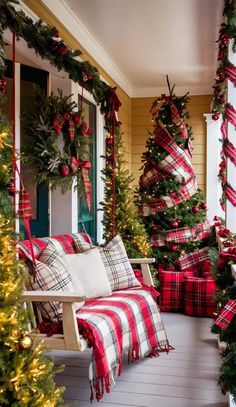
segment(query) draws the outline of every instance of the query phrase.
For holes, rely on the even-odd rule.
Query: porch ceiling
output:
[[[217,44],[215,43],[222,20],[223,0],[105,0],[59,0],[55,2],[51,0],[42,0],[50,9],[61,18],[59,9],[65,8],[70,15],[84,31],[90,40],[100,53],[100,63],[105,69],[110,70],[106,65],[107,61],[121,78],[125,79],[131,96],[153,96],[167,89],[165,75],[169,75],[171,82],[176,84],[176,92],[182,92],[189,91],[193,94],[210,94],[216,69],[217,55]],[[94,53],[85,40],[78,36],[80,42],[90,53]],[[65,16],[61,21],[67,26],[67,20]]]

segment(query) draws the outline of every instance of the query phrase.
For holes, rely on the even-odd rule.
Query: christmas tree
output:
[[[13,210],[12,199],[9,195],[9,189],[13,192],[14,188],[10,188],[13,177],[13,142],[7,121],[0,111],[0,350],[0,406],[19,407],[51,407],[58,406],[61,401],[61,394],[64,388],[58,388],[54,382],[54,365],[52,361],[44,356],[42,346],[32,349],[33,341],[27,329],[29,316],[23,305],[22,293],[26,276],[22,263],[17,259],[16,244],[16,237],[14,233],[15,221]],[[4,66],[1,62],[1,42],[0,45],[0,107],[5,97],[6,82],[3,77]]]
[[[127,164],[124,159],[124,151],[121,133],[119,127],[115,136],[115,180],[115,235],[120,234],[124,243],[127,253],[129,257],[145,257],[150,255],[150,249],[148,243],[147,235],[144,226],[139,218],[137,208],[133,201],[134,201],[131,185],[133,177],[127,168]],[[106,139],[106,165],[103,171],[103,180],[105,184],[105,195],[104,200],[101,204],[104,215],[103,223],[104,227],[104,237],[107,242],[112,239],[112,194],[113,194],[112,187],[113,165],[112,155],[113,153],[113,138],[109,136]]]
[[[177,258],[204,247],[211,233],[209,224],[206,220],[206,204],[203,192],[197,188],[197,183],[191,161],[192,151],[192,134],[191,127],[184,121],[191,116],[186,109],[189,99],[188,94],[178,98],[174,93],[174,87],[171,88],[168,80],[169,96],[163,95],[155,100],[151,108],[152,119],[154,123],[154,130],[146,142],[147,149],[142,156],[143,166],[143,172],[139,180],[138,203],[150,240],[154,255],[159,265],[166,269],[175,267]]]

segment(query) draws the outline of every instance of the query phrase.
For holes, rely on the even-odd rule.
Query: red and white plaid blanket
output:
[[[215,321],[215,325],[216,325],[221,328],[221,329],[226,330],[230,324],[232,320],[236,315],[236,300],[230,299],[226,304]]]
[[[121,374],[122,364],[122,356],[127,353],[129,360],[133,361],[148,356],[157,356],[159,351],[164,351],[168,352],[171,348],[169,344],[157,305],[149,291],[144,288],[140,289],[134,288],[133,289],[123,290],[113,292],[112,296],[98,298],[94,300],[87,301],[82,308],[77,311],[78,326],[81,334],[88,339],[93,349],[92,358],[89,369],[89,377],[91,385],[91,400],[95,399],[100,400],[105,392],[109,392],[112,384],[114,384],[116,377]]]

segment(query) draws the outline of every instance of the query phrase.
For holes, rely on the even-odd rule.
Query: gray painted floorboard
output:
[[[116,382],[110,394],[106,394],[97,406],[99,407],[228,407],[227,397],[221,394],[217,384],[219,365],[220,361],[216,338],[210,331],[213,320],[206,318],[193,318],[178,314],[164,313],[162,315],[170,343],[176,348],[167,355],[162,352],[158,358],[147,358],[129,365],[124,360],[123,372]],[[91,406],[89,399],[90,395],[90,388],[88,380],[88,368],[91,355],[91,349],[81,353],[56,351],[52,353],[56,356],[56,365],[65,364],[66,366],[63,372],[57,375],[56,380],[58,384],[65,386],[64,400],[72,407],[87,407]],[[95,400],[93,404],[97,405]]]

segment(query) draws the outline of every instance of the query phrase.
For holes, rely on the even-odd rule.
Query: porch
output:
[[[124,360],[123,373],[118,379],[110,394],[105,394],[98,406],[117,407],[125,406],[146,407],[226,407],[228,403],[228,398],[220,393],[217,382],[220,360],[216,337],[210,331],[213,319],[205,318],[194,318],[178,314],[162,313],[163,318],[170,343],[176,348],[168,356],[164,353],[157,358],[150,358],[128,365]],[[56,365],[65,364],[65,370],[56,377],[57,383],[66,387],[64,395],[64,400],[74,407],[86,407],[91,406],[89,399],[90,395],[90,390],[88,378],[88,369],[91,351],[87,350],[83,353],[54,351]]]

